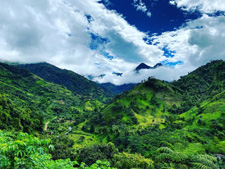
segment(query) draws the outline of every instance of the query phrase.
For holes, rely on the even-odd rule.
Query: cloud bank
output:
[[[125,19],[119,14],[114,11],[107,10],[104,5],[95,0],[78,0],[74,1],[68,0],[45,0],[33,1],[25,0],[17,1],[10,0],[1,2],[0,11],[0,59],[4,61],[19,62],[28,63],[33,62],[46,61],[61,67],[70,69],[84,75],[93,73],[98,74],[100,68],[102,72],[122,71],[133,68],[135,63],[139,61],[150,63],[160,62],[161,50],[155,46],[147,45],[143,39],[147,36],[145,33],[138,31],[136,27],[129,25]],[[95,50],[90,49],[90,45],[93,40],[91,37],[91,33],[107,39],[108,43],[105,43]],[[115,59],[112,60],[107,59],[103,53],[107,53]]]
[[[169,2],[173,5],[175,5],[179,8],[182,8],[183,10],[194,11],[192,10],[197,10],[203,13],[211,13],[219,11],[225,11],[225,5],[224,0],[192,0],[172,0]]]
[[[95,80],[99,82],[111,82],[115,84],[133,83],[137,83],[151,76],[164,80],[172,81],[206,63],[213,59],[225,59],[225,51],[224,47],[225,41],[225,19],[224,15],[212,15],[217,11],[225,11],[224,3],[219,0],[213,1],[210,6],[208,1],[176,0],[170,1],[170,3],[190,12],[193,10],[199,10],[203,16],[195,20],[189,21],[176,30],[169,32],[165,32],[161,35],[149,36],[147,33],[139,31],[135,26],[129,24],[123,16],[115,11],[109,10],[98,0],[41,0],[37,1],[23,0],[18,1],[10,0],[0,2],[0,61],[31,63],[45,61],[60,67],[72,70],[84,76],[90,75],[97,76],[101,74],[107,74],[103,79],[96,78]],[[159,62],[166,63],[173,66],[162,67],[155,70],[143,70],[137,75],[133,71],[140,62],[144,62],[152,66]],[[138,6],[142,2],[142,9],[146,12],[144,2],[135,0],[135,2]],[[112,72],[124,73],[122,77],[118,77],[112,74]],[[174,53],[170,57],[164,53]],[[184,63],[174,65],[172,63]]]

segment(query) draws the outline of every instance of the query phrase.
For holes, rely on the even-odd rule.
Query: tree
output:
[[[85,147],[81,148],[77,150],[77,159],[75,159],[79,162],[84,162],[89,165],[93,164],[95,161],[100,160],[109,161],[114,157],[112,156],[118,152],[118,151],[114,145],[113,143],[104,144],[106,143],[102,144],[92,145]]]
[[[117,168],[124,169],[138,168],[149,169],[154,168],[154,163],[151,159],[147,159],[139,154],[130,154],[123,152],[124,153],[115,154],[113,160],[114,160],[114,164]]]
[[[166,147],[161,147],[156,151],[160,154],[156,157],[156,161],[157,161],[160,168],[164,168],[169,166],[173,166],[175,168],[187,168],[187,169],[191,167],[191,168],[195,168],[214,169],[219,169],[216,165],[217,160],[216,158],[206,154],[192,154],[188,155],[182,152],[175,151],[170,148]]]
[[[20,166],[21,167],[31,167],[35,165],[34,162],[33,158],[41,157],[43,155],[48,151],[48,148],[53,149],[54,147],[50,144],[51,140],[47,139],[41,140],[37,138],[27,134],[21,132],[16,135],[15,135],[11,133],[5,133],[2,131],[0,131],[0,154],[3,158],[5,162],[4,164],[8,164],[7,165],[3,167],[8,168],[16,168]]]

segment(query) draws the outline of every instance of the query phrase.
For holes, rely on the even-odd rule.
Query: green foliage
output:
[[[173,166],[173,167],[178,169],[179,168],[187,168],[212,169],[219,169],[219,168],[216,164],[217,160],[215,157],[205,154],[199,154],[195,155],[195,154],[186,155],[185,153],[181,152],[175,151],[167,147],[161,147],[157,150],[159,153],[159,154],[156,158],[157,163],[158,161],[158,166],[161,168],[169,166]]]
[[[39,131],[40,133],[43,129],[43,125],[44,119],[43,115],[31,108],[24,108],[20,105],[18,106],[13,103],[8,97],[8,96],[4,94],[0,94],[0,129],[8,129],[26,132],[30,133],[34,131]]]
[[[76,95],[64,87],[48,82],[27,71],[0,63],[0,127],[5,131],[1,133],[1,141],[0,166],[6,168],[13,164],[16,168],[23,167],[42,168],[46,166],[50,168],[110,168],[109,163],[118,168],[180,168],[224,168],[225,138],[225,118],[224,61],[213,61],[175,82],[170,83],[151,78],[131,90],[116,97],[111,103],[106,106],[94,98],[96,91],[90,90],[90,96],[84,91]],[[25,134],[23,138],[19,138],[15,131],[26,131],[42,138],[51,138],[55,148],[54,150],[50,150],[49,144],[33,143],[26,140],[34,140],[38,138]],[[42,133],[44,118],[47,126]],[[104,100],[104,94],[100,92],[99,96]],[[12,130],[14,133],[8,133],[4,130]],[[13,145],[17,145],[12,148],[5,148]],[[78,160],[79,164],[72,160]]]
[[[59,135],[57,136],[51,137],[52,141],[52,142],[54,145],[54,150],[50,151],[51,155],[52,153],[52,158],[53,160],[60,159],[65,159],[70,158],[72,160],[76,159],[75,158],[74,151],[75,151],[73,147],[74,143],[74,140],[71,139],[67,136],[69,135]]]
[[[51,144],[50,146],[51,140],[40,140],[39,138],[33,137],[32,136],[25,133],[21,133],[21,132],[16,135],[14,135],[11,133],[5,133],[2,131],[0,131],[0,154],[4,160],[1,167],[9,168],[30,167],[34,166],[36,165],[34,161],[36,157],[37,158],[41,157],[42,154],[43,156],[47,150],[48,152],[48,148],[54,149],[52,148],[54,148]]]
[[[173,82],[173,84],[182,90],[183,90],[182,94],[184,95],[184,101],[182,104],[183,110],[187,111],[188,110],[196,104],[198,104],[203,101],[225,90],[225,62],[221,60],[217,60],[209,63],[201,67],[185,76],[181,77],[178,81]]]
[[[114,144],[110,143],[107,144],[103,143],[104,144],[99,144],[91,145],[78,149],[77,150],[76,160],[79,162],[83,162],[89,165],[93,164],[94,162],[98,160],[111,161],[114,155],[115,154],[117,153],[117,149],[115,148]]]
[[[107,102],[112,96],[112,94],[107,90],[96,83],[89,80],[80,75],[68,70],[64,69],[60,69],[50,64],[46,63],[39,63],[35,64],[17,65],[21,68],[27,69],[38,76],[49,82],[61,85],[65,87],[76,95],[80,95],[84,97],[89,97],[93,99],[91,100],[96,100],[96,99],[103,102]]]
[[[123,152],[124,153],[115,154],[113,159],[116,167],[119,169],[126,169],[137,168],[150,169],[154,168],[154,163],[151,159],[147,159],[139,154],[130,154]]]
[[[117,168],[112,168],[110,167],[110,163],[108,162],[100,161],[102,160],[97,160],[96,163],[92,164],[89,168],[84,162],[81,163],[80,168],[81,169],[115,169]]]
[[[75,95],[64,87],[56,84],[50,83],[46,81],[24,69],[20,69],[14,66],[9,65],[0,63],[0,111],[2,115],[0,121],[0,125],[1,129],[12,129],[19,130],[30,133],[34,131],[39,131],[39,132],[43,130],[43,115],[46,120],[51,119],[54,117],[62,118],[64,122],[73,121],[77,124],[84,122],[87,118],[100,109],[104,106],[101,102],[97,101],[96,98],[90,98],[85,96]],[[13,122],[10,119],[12,114],[15,114]],[[86,102],[88,102],[88,106],[86,106]],[[89,106],[91,109],[86,108]],[[97,91],[93,89],[95,92]]]
[[[52,140],[46,139],[42,140],[36,137],[34,137],[25,133],[19,133],[15,135],[11,133],[6,133],[0,130],[0,168],[8,169],[26,168],[43,169],[41,168],[52,169],[71,169],[75,168],[80,169],[111,169],[109,162],[105,162],[98,160],[93,164],[89,168],[83,161],[80,166],[79,163],[75,161],[71,161],[70,159],[64,159],[52,160],[51,154],[47,154],[49,150],[54,151],[54,146],[50,144]],[[80,167],[74,167],[78,165]]]

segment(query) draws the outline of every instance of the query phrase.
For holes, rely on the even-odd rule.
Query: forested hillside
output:
[[[213,61],[205,65],[190,73],[186,76],[181,77],[178,81],[173,82],[172,84],[180,88],[183,92],[184,97],[185,101],[183,105],[184,110],[186,111],[195,105],[200,103],[205,100],[225,90],[225,61],[219,60],[215,61]]]
[[[0,125],[1,129],[0,134],[0,168],[42,168],[43,164],[48,169],[60,166],[67,168],[82,168],[86,167],[103,169],[112,167],[122,169],[138,168],[142,169],[157,168],[184,169],[188,168],[199,169],[220,169],[225,168],[225,79],[225,61],[213,61],[176,81],[171,83],[159,80],[152,77],[131,90],[118,95],[107,105],[102,104],[99,100],[93,98],[85,98],[60,85],[48,82],[26,70],[3,64],[0,68]],[[21,132],[28,132],[30,135]]]
[[[61,69],[57,67],[50,64],[44,62],[44,63],[29,64],[21,65],[17,65],[17,67],[27,69],[31,72],[49,82],[50,82],[61,85],[65,87],[76,95],[78,94],[79,95],[89,97],[94,99],[95,100],[96,99],[102,102],[106,102],[109,101],[112,96],[112,93],[107,90],[96,83],[91,81],[80,75],[71,71],[65,69]]]
[[[10,124],[14,124],[19,126],[19,128],[23,128],[21,122],[25,125],[30,124],[27,122],[22,122],[21,119],[28,121],[34,121],[35,116],[39,116],[43,119],[48,120],[58,116],[58,118],[62,117],[66,120],[71,120],[76,118],[77,121],[87,112],[94,110],[97,107],[103,106],[103,103],[102,103],[96,99],[95,100],[85,97],[86,96],[75,95],[69,90],[57,84],[52,83],[48,82],[26,70],[22,69],[12,66],[6,64],[0,63],[0,82],[1,106],[4,111],[0,112],[6,114],[2,118],[3,126],[5,126],[6,119],[9,119]],[[42,130],[43,125],[41,124],[44,122],[40,122],[39,128]],[[17,112],[18,116],[12,112]],[[28,128],[27,130],[21,130],[28,132]],[[4,129],[5,127],[1,128]]]

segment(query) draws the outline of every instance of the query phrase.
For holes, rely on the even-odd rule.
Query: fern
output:
[[[199,155],[195,155],[199,158],[202,158],[210,160],[214,162],[218,161],[217,160],[217,158],[209,155],[207,154],[201,154]]]
[[[167,147],[162,147],[157,150],[160,154],[156,157],[156,161],[160,163],[162,163],[159,165],[163,166],[160,168],[171,168],[167,166],[169,165],[170,167],[172,163],[173,164],[177,167],[174,168],[180,168],[184,169],[190,167],[196,169],[219,169],[215,164],[216,161],[217,163],[217,159],[214,157],[206,154],[190,155],[189,156],[182,152],[178,152],[171,149]],[[161,164],[163,163],[163,165],[161,165]],[[180,145],[179,147],[181,147]]]
[[[182,153],[178,152],[174,152],[173,154],[172,152],[172,160],[176,162],[180,162],[185,161],[188,157],[188,156]]]
[[[158,152],[171,153],[175,152],[171,149],[167,147],[161,147],[157,149]]]
[[[197,169],[220,169],[216,166],[212,166],[214,167],[210,166],[207,166],[201,163],[195,162],[190,164],[192,165],[192,168]]]
[[[206,154],[203,155],[199,155],[193,156],[192,155],[191,160],[194,161],[190,164],[194,165],[198,165],[198,167],[207,168],[207,167],[213,169],[211,168],[215,169],[219,168],[213,163],[217,161],[217,159],[216,158]]]
[[[171,160],[172,158],[170,154],[165,153],[161,153],[160,155],[156,157],[156,161],[162,162],[161,161]]]

